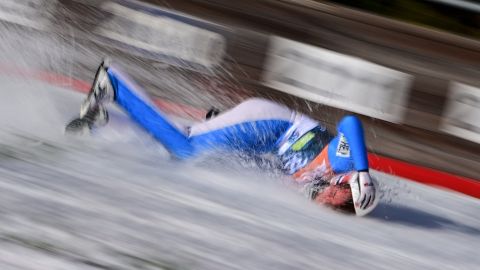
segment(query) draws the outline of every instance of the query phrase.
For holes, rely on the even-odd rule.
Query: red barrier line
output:
[[[371,168],[380,171],[412,180],[421,183],[429,185],[441,187],[453,190],[476,198],[480,198],[480,180],[477,180],[460,176],[424,167],[397,160],[390,158],[384,157],[369,153],[369,163]]]
[[[370,168],[389,174],[397,176],[428,185],[450,189],[476,198],[480,198],[480,180],[472,179],[420,166],[370,153],[368,155]],[[20,75],[26,76],[58,86],[67,87],[79,92],[87,93],[90,88],[90,83],[62,75],[47,72],[27,71],[16,68],[7,68],[4,66],[0,66],[0,71],[5,74]],[[203,119],[206,111],[186,105],[172,102],[159,98],[154,98],[154,102],[161,109],[167,113],[183,117],[189,117],[195,119]]]

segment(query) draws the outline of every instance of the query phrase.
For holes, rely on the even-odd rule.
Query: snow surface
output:
[[[342,214],[306,201],[303,196],[290,189],[280,180],[254,169],[245,170],[238,166],[230,167],[199,161],[182,164],[169,159],[165,151],[118,110],[112,110],[111,124],[90,137],[72,137],[63,135],[63,127],[77,112],[83,95],[69,90],[21,77],[0,75],[0,269],[240,269],[478,269],[480,262],[480,201],[463,195],[428,187],[375,172],[381,184],[382,196],[379,206],[371,215],[361,218]]]

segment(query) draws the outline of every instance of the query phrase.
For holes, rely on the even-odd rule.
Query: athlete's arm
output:
[[[345,116],[340,122],[337,127],[338,132],[344,135],[349,146],[354,165],[355,170],[360,171],[368,171],[369,168],[367,152],[364,136],[363,126],[357,116]]]
[[[359,208],[365,209],[372,205],[375,199],[376,190],[368,170],[369,170],[368,158],[363,129],[361,122],[356,116],[347,116],[342,119],[337,128],[339,133],[344,135],[349,146],[352,159],[353,159],[354,167],[359,173],[359,182],[360,194],[357,201],[355,203]]]

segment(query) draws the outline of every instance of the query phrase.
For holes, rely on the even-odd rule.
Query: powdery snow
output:
[[[0,269],[263,269],[477,269],[480,264],[480,201],[463,195],[432,188],[379,173],[374,173],[381,184],[382,196],[379,206],[370,216],[362,218],[345,215],[314,205],[284,185],[283,181],[254,169],[245,170],[238,166],[222,166],[203,161],[180,163],[170,160],[164,149],[133,124],[118,110],[112,109],[112,124],[90,137],[82,138],[63,136],[63,125],[76,114],[83,95],[42,83],[11,76],[0,76],[0,212]]]

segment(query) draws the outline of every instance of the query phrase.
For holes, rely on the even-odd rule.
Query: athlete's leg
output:
[[[110,67],[108,71],[109,77],[115,90],[115,101],[128,112],[131,117],[157,139],[174,155],[179,158],[187,158],[203,152],[215,149],[249,151],[253,153],[258,153],[274,150],[276,140],[283,134],[295,117],[295,113],[286,107],[268,100],[256,98],[250,99],[223,113],[207,121],[193,125],[190,129],[189,134],[184,133],[173,125],[162,112],[158,110],[141,88],[115,67]]]
[[[260,153],[274,150],[276,141],[287,130],[296,114],[288,108],[277,103],[268,100],[257,98],[253,98],[245,101],[228,111],[224,112],[213,118],[207,121],[193,125],[190,132],[190,141],[196,151],[201,152],[215,149],[234,150],[246,151],[250,153]]]
[[[178,129],[152,102],[145,92],[127,76],[114,66],[110,66],[107,71],[115,93],[115,102],[123,108],[136,122],[150,133],[165,146],[166,149],[176,157],[182,159],[187,158],[193,155],[193,148],[184,132]]]

